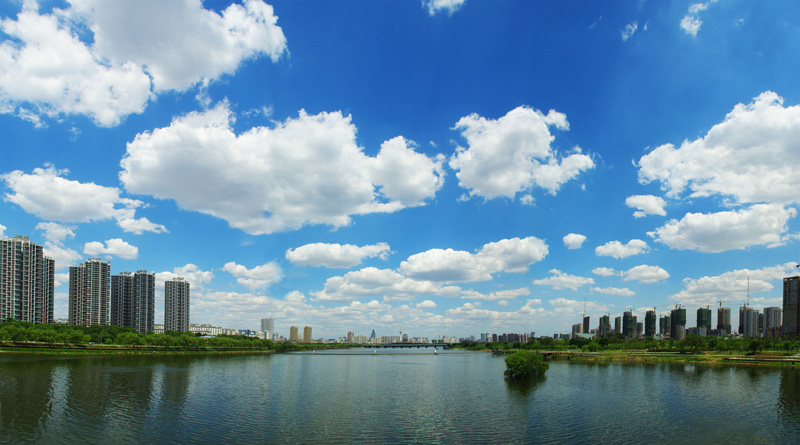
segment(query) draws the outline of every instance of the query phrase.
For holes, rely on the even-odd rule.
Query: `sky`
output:
[[[56,260],[55,318],[68,316],[68,268],[95,256],[111,262],[111,274],[146,270],[157,274],[156,323],[163,322],[163,282],[179,275],[191,283],[191,322],[258,330],[260,318],[275,318],[277,332],[288,337],[289,326],[312,326],[315,339],[355,335],[463,336],[506,332],[565,333],[586,314],[595,328],[601,315],[632,311],[641,318],[654,307],[660,316],[679,305],[687,309],[687,327],[694,326],[697,307],[729,307],[736,327],[739,306],[781,306],[782,277],[796,275],[800,254],[800,10],[794,1],[490,1],[486,0],[278,1],[5,1],[0,8],[0,236],[27,235]]]

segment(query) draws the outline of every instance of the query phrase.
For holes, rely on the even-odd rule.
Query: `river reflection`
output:
[[[800,438],[800,374],[797,370],[672,364],[572,364],[553,360],[546,376],[526,383],[503,379],[504,359],[486,354],[421,353],[376,354],[366,351],[353,354],[302,354],[239,356],[174,356],[52,357],[0,355],[0,442],[105,442],[340,443],[419,443],[648,442],[796,443]]]

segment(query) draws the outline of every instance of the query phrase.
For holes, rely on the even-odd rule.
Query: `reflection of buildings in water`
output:
[[[794,430],[800,429],[800,371],[796,370],[785,370],[781,373],[778,400],[778,410],[784,422],[792,426]]]

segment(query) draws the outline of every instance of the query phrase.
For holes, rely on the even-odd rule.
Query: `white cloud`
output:
[[[369,267],[360,270],[349,272],[343,276],[332,277],[327,279],[323,290],[318,292],[310,292],[318,301],[348,301],[365,297],[383,297],[384,301],[407,300],[412,300],[419,296],[457,296],[461,291],[460,287],[453,286],[444,286],[428,281],[408,278],[392,270]]]
[[[736,203],[777,203],[784,204],[800,202],[800,175],[796,174],[794,163],[785,160],[797,158],[797,142],[800,138],[800,106],[782,107],[783,99],[773,92],[767,91],[758,96],[749,105],[739,104],[726,116],[724,121],[713,126],[704,137],[691,141],[684,141],[678,149],[671,144],[661,145],[639,160],[639,182],[643,184],[659,181],[669,197],[677,197],[688,188],[691,192],[690,197],[701,197],[717,195],[733,198]]]
[[[222,270],[231,274],[237,278],[237,282],[253,291],[257,289],[268,287],[282,280],[283,276],[283,272],[280,266],[277,262],[274,261],[249,269],[234,262],[229,262],[224,265]]]
[[[138,248],[120,239],[117,238],[113,239],[105,240],[105,244],[96,241],[85,243],[83,253],[90,256],[107,255],[115,256],[124,259],[134,260],[138,258]]]
[[[4,232],[7,228],[1,224],[0,225],[0,237],[4,237]]]
[[[309,115],[301,110],[298,117],[274,124],[276,128],[256,127],[238,136],[230,128],[234,118],[226,102],[204,112],[194,112],[173,120],[170,126],[139,134],[127,147],[127,154],[121,162],[120,178],[128,192],[155,196],[161,199],[174,199],[181,207],[222,218],[232,226],[251,234],[265,234],[296,229],[309,224],[326,224],[336,227],[350,225],[352,215],[397,211],[403,208],[424,205],[443,184],[442,159],[432,159],[414,151],[412,143],[400,137],[385,142],[376,157],[366,156],[355,141],[356,129],[349,117],[337,112]]]
[[[722,306],[734,306],[742,304],[747,300],[748,285],[750,293],[770,292],[775,288],[771,282],[778,281],[787,276],[796,274],[795,262],[766,267],[757,270],[743,269],[731,271],[715,276],[705,276],[696,279],[688,278],[683,279],[684,289],[670,298],[678,301],[687,306],[699,306],[715,304],[720,300],[724,301]]]
[[[757,204],[745,209],[707,214],[699,213],[687,213],[680,221],[672,219],[663,226],[647,234],[658,241],[678,250],[696,250],[704,252],[719,252],[735,249],[744,249],[752,246],[765,245],[772,247],[784,244],[782,236],[788,229],[787,222],[798,214],[794,208],[785,208],[776,204]]]
[[[635,218],[640,218],[649,215],[655,215],[666,216],[666,212],[664,209],[666,202],[663,198],[652,195],[634,195],[627,198],[626,197],[625,204],[629,207],[637,209],[637,211],[633,214]]]
[[[450,167],[457,171],[460,186],[469,190],[469,196],[479,196],[489,199],[500,197],[514,198],[517,193],[530,191],[535,185],[546,189],[554,195],[564,183],[576,177],[579,173],[594,167],[592,158],[582,153],[577,146],[572,154],[562,157],[552,149],[551,143],[554,139],[548,127],[552,126],[565,131],[569,126],[565,115],[551,109],[546,116],[536,109],[520,106],[495,121],[475,114],[463,117],[456,123],[454,129],[459,130],[468,143],[466,148],[459,146],[449,162]]]
[[[629,281],[633,280],[648,284],[657,282],[669,278],[669,272],[658,266],[640,265],[632,268],[626,271],[622,272],[623,281]]]
[[[179,277],[190,283],[190,290],[193,296],[199,291],[203,290],[205,284],[210,284],[215,275],[210,271],[204,271],[194,264],[189,263],[183,266],[173,268],[173,272],[167,271],[156,273],[156,287],[163,290],[164,282]]]
[[[586,240],[586,236],[579,234],[574,233],[570,233],[563,237],[563,241],[565,245],[570,249],[579,249],[582,245],[585,240]]]
[[[434,16],[438,12],[442,11],[448,13],[446,14],[451,15],[459,9],[463,5],[466,0],[422,0],[422,4],[424,8],[427,8],[429,15]]]
[[[220,14],[203,8],[201,2],[193,0],[166,2],[156,0],[118,1],[72,0],[69,9],[55,9],[49,14],[39,14],[36,1],[25,2],[16,20],[8,18],[0,21],[0,30],[11,38],[0,43],[0,111],[16,113],[40,126],[40,115],[55,117],[60,114],[84,114],[102,126],[114,126],[130,113],[141,113],[154,95],[168,90],[183,91],[199,83],[205,85],[225,74],[232,74],[244,60],[266,55],[275,60],[286,51],[285,37],[276,22],[272,7],[258,0],[247,0],[244,5],[231,5]],[[91,45],[84,43],[78,36],[86,33]]]
[[[4,195],[5,200],[19,205],[22,209],[43,219],[65,222],[82,222],[101,221],[114,218],[124,231],[140,234],[144,229],[158,233],[166,232],[166,227],[151,223],[146,218],[134,219],[136,209],[144,204],[140,201],[121,197],[119,188],[102,186],[92,183],[83,183],[66,179],[67,170],[57,170],[53,165],[45,165],[45,168],[35,168],[31,175],[18,170],[0,175],[12,192]]]
[[[523,273],[528,270],[528,266],[545,258],[548,253],[548,246],[544,241],[534,237],[528,237],[523,239],[517,238],[507,239],[485,244],[475,255],[465,251],[458,251],[451,249],[432,249],[411,256],[400,264],[399,272],[411,278],[441,282],[465,282],[484,281],[492,279],[492,274],[501,272],[512,273]]]
[[[66,238],[75,238],[75,226],[64,225],[52,222],[37,223],[36,230],[40,230],[45,232],[45,237],[47,240],[60,245]]]
[[[390,252],[390,246],[386,243],[380,243],[373,245],[358,246],[350,244],[341,245],[339,244],[314,243],[304,245],[294,249],[286,249],[285,258],[294,264],[302,266],[337,268],[349,268],[361,264],[362,260],[366,258],[378,257],[383,260],[386,260]]]
[[[591,278],[576,276],[567,274],[556,269],[553,269],[549,271],[552,276],[547,278],[534,280],[532,284],[552,286],[555,290],[568,289],[576,290],[581,286],[594,284],[594,280]]]
[[[638,28],[638,22],[635,21],[626,25],[624,29],[620,30],[621,38],[623,42],[627,41],[629,39],[634,35]]]
[[[605,277],[612,276],[616,275],[616,271],[612,268],[604,267],[600,267],[593,269],[592,272],[597,275]]]
[[[608,306],[596,302],[588,301],[580,301],[563,298],[558,298],[547,301],[549,304],[554,307],[554,313],[560,316],[571,314],[578,314],[582,313],[591,314],[604,314],[608,312]]]
[[[632,296],[636,294],[629,289],[625,288],[605,287],[607,288],[592,287],[591,291],[609,295],[622,296]]]
[[[706,3],[696,3],[689,6],[687,13],[682,19],[680,23],[680,28],[684,30],[689,35],[696,36],[700,29],[702,22],[699,18],[699,13],[707,9],[710,4],[716,2],[716,0],[710,0]]]
[[[82,258],[81,254],[74,250],[65,247],[59,242],[45,241],[43,248],[43,255],[52,258],[55,262],[55,270],[62,270],[65,268],[76,265]]]
[[[646,242],[638,239],[633,239],[624,244],[618,241],[612,241],[596,248],[595,251],[596,255],[601,256],[610,256],[617,259],[620,259],[635,255],[641,254],[647,252],[649,248]]]
[[[490,301],[512,300],[520,296],[530,295],[530,290],[527,288],[503,290],[487,294],[483,294],[472,290],[463,292],[462,299],[466,299]]]
[[[431,300],[425,300],[425,301],[418,303],[415,307],[419,309],[426,309],[435,308],[437,307],[436,303]]]

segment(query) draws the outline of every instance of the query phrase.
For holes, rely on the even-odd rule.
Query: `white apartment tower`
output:
[[[262,318],[261,321],[261,331],[274,332],[275,330],[275,320],[272,318]]]
[[[0,321],[4,321],[9,318],[41,324],[53,324],[54,272],[55,264],[53,259],[44,256],[42,246],[32,242],[27,237],[18,235],[10,239],[0,239]]]
[[[110,307],[110,262],[104,262],[99,258],[91,258],[82,264],[69,268],[69,325],[89,326],[94,324],[109,325]]]
[[[181,277],[177,277],[173,279],[165,282],[165,314],[164,327],[165,331],[189,332],[190,306],[190,283],[186,281]]]

